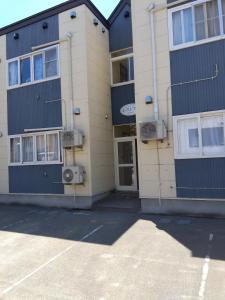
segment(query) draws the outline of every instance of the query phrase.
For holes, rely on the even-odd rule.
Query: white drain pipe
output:
[[[74,116],[73,112],[74,106],[74,98],[73,81],[73,68],[72,51],[72,40],[73,34],[70,32],[67,33],[67,34],[69,53],[68,52],[69,58],[69,67],[68,65],[70,76],[69,74],[70,80],[70,87],[71,91],[70,100],[71,119],[70,126],[71,130],[74,130]]]
[[[152,68],[153,86],[153,95],[154,101],[153,99],[154,107],[154,117],[156,121],[159,120],[159,111],[158,98],[157,79],[157,71],[156,50],[155,33],[154,14],[155,4],[153,3],[148,6],[147,11],[149,12],[150,18],[150,22],[151,38],[151,42],[152,60]]]
[[[187,2],[187,0],[178,0],[169,4],[157,4],[157,8],[155,3],[150,3],[148,7],[147,6],[147,10],[149,13],[150,23],[151,37],[151,41],[152,61],[152,67],[153,87],[154,107],[154,118],[156,121],[159,120],[159,110],[158,97],[157,78],[157,59],[156,50],[155,31],[154,12],[160,10],[169,8],[175,5],[183,4]]]

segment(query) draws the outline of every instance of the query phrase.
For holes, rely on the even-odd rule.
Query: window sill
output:
[[[171,53],[173,51],[175,51],[183,49],[197,46],[205,44],[210,43],[221,40],[224,40],[225,39],[225,35],[221,35],[216,37],[215,37],[202,40],[197,42],[193,42],[185,44],[183,44],[176,46],[171,46],[170,49]]]
[[[135,82],[135,80],[131,80],[133,81],[129,81],[116,84],[112,84],[111,87],[117,87],[127,85],[134,84]]]
[[[33,85],[49,81],[55,80],[60,78],[60,76],[59,75],[49,78],[41,80],[34,81],[27,83],[19,85],[10,86],[9,85],[7,89],[10,90],[24,87]]]
[[[23,163],[9,163],[10,168],[12,165],[13,167],[16,166],[37,166],[44,165],[42,166],[49,165],[63,165],[63,162],[55,161],[51,161],[53,162],[39,162]]]

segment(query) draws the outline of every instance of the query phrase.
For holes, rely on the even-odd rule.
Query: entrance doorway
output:
[[[115,169],[115,177],[116,189],[119,191],[138,191],[138,170],[137,163],[138,165],[137,150],[136,128],[136,124],[127,124],[125,125],[114,126],[114,135]]]
[[[117,190],[122,191],[137,191],[138,189],[137,163],[136,152],[136,139],[137,138],[133,137],[126,138],[119,138],[115,139],[115,164],[116,182],[116,186]]]

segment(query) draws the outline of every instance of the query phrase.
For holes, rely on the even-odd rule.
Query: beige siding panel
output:
[[[65,193],[70,195],[85,196],[92,196],[91,177],[90,154],[90,142],[89,119],[88,91],[87,72],[87,48],[86,25],[86,9],[85,4],[76,8],[77,18],[72,20],[70,17],[70,10],[64,12],[59,15],[59,35],[62,40],[66,39],[68,33],[72,33],[72,61],[73,95],[74,95],[73,102],[73,107],[79,107],[81,111],[80,116],[72,117],[76,128],[81,129],[85,136],[85,144],[83,150],[65,151],[64,156],[65,164],[69,166],[75,164],[84,166],[86,173],[85,185],[76,187],[72,186],[65,186]],[[61,87],[63,103],[63,125],[65,129],[70,129],[71,119],[71,80],[70,67],[71,61],[69,55],[69,42],[65,41],[60,44],[60,58],[61,80]]]
[[[170,67],[168,37],[168,29],[167,10],[162,10],[155,12],[154,16],[155,24],[156,49],[157,57],[156,61],[157,67],[157,85],[159,105],[159,110],[160,118],[164,120],[169,126],[169,138],[162,143],[154,141],[150,142],[146,145],[139,141],[139,122],[148,121],[154,118],[153,104],[146,106],[145,101],[145,97],[149,95],[153,96],[152,58],[151,43],[151,35],[149,14],[146,10],[150,3],[156,3],[156,1],[142,0],[132,0],[133,37],[134,45],[135,75],[135,92],[137,111],[137,125],[139,170],[140,182],[140,197],[147,198],[163,197],[168,198],[176,196],[174,159],[172,129],[171,99],[169,87],[170,83]],[[161,0],[159,4],[166,4],[166,0]],[[167,98],[167,90],[169,91]]]
[[[111,104],[110,75],[109,46],[109,34],[107,30],[103,34],[102,31],[103,26],[100,22],[98,27],[93,26],[93,21],[94,15],[88,10],[86,10],[86,23],[87,45],[87,57],[88,61],[87,65],[88,71],[88,91],[90,118],[90,143],[91,159],[92,181],[92,194],[96,195],[102,193],[115,189],[114,168],[113,141],[112,121]],[[107,114],[108,119],[105,118]]]
[[[95,17],[89,9],[84,5],[76,7],[77,19],[70,20],[70,11],[63,12],[59,16],[60,39],[65,39],[68,32],[72,33],[72,58],[73,80],[73,92],[74,96],[73,103],[73,107],[79,107],[81,111],[80,115],[74,117],[74,121],[75,127],[81,130],[85,136],[85,142],[84,149],[73,152],[71,151],[66,151],[66,165],[73,164],[75,157],[75,163],[85,167],[86,175],[85,185],[80,187],[66,187],[66,194],[74,194],[80,196],[91,196],[110,191],[114,188],[113,155],[111,107],[110,88],[109,42],[108,30],[103,35],[102,30],[103,26],[100,21],[98,26],[93,26],[93,20]],[[69,71],[69,57],[68,42],[62,42],[60,48],[61,72],[61,77],[62,97],[64,101],[64,109],[63,119],[64,127],[70,130],[71,116],[71,79]],[[107,114],[109,119],[104,118]]]

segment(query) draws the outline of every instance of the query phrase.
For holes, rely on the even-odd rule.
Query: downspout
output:
[[[152,60],[152,69],[153,85],[154,109],[154,118],[157,122],[159,119],[159,110],[158,99],[157,80],[157,71],[156,52],[155,31],[154,16],[154,14],[155,4],[153,3],[148,6],[147,10],[149,13],[151,36],[151,42]]]
[[[73,131],[74,129],[74,116],[73,112],[74,106],[74,102],[73,104],[74,98],[73,81],[73,75],[72,58],[72,34],[73,33],[69,32],[67,34],[68,41],[69,61],[69,68],[70,86],[71,93],[70,98],[70,107],[71,113],[70,130]]]

